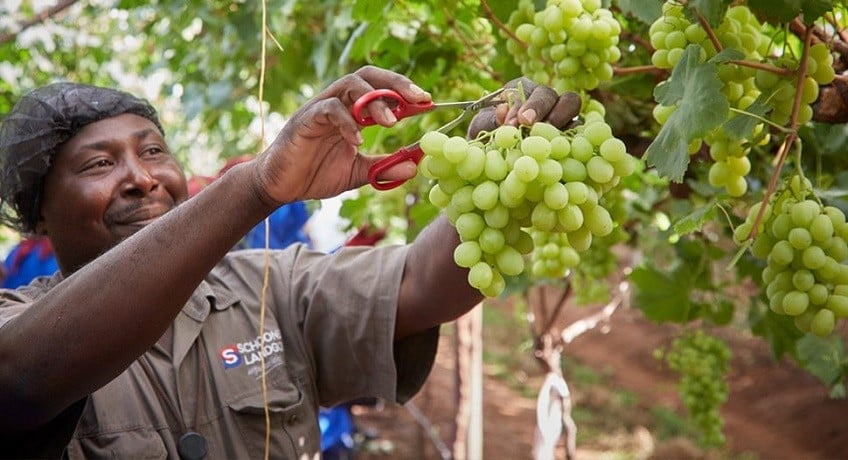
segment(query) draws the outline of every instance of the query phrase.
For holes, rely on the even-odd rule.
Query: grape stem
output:
[[[731,112],[746,116],[749,116],[758,120],[780,131],[785,134],[788,134],[791,130],[783,126],[779,125],[768,119],[759,115],[749,112],[743,109],[733,108],[735,107],[730,107],[729,109]]]
[[[784,76],[791,76],[794,71],[758,62],[743,60],[731,60],[730,63],[746,67],[769,71]],[[706,19],[701,15],[697,13],[697,18],[700,25],[707,34],[717,53],[722,51],[723,47],[714,31],[711,27]]]
[[[779,67],[759,62],[752,61],[746,60],[732,60],[727,62],[740,66],[763,70],[777,74],[783,76],[791,76],[795,74],[795,72],[789,69]]]
[[[804,44],[801,57],[798,68],[798,77],[795,96],[793,100],[793,108],[790,117],[789,133],[787,134],[776,155],[776,166],[769,183],[768,189],[764,195],[763,199],[752,229],[749,239],[755,238],[769,201],[774,192],[789,150],[792,145],[797,145],[800,154],[801,147],[797,132],[798,116],[800,108],[803,86],[802,84],[807,75],[807,64],[809,56],[809,51],[813,37],[814,27],[807,28],[804,34]]]
[[[653,65],[643,65],[641,66],[619,67],[614,67],[614,74],[619,76],[624,75],[628,75],[642,73],[652,73],[656,74],[665,75],[666,72]]]
[[[706,19],[700,13],[695,13],[699,23],[704,31],[706,32],[711,42],[714,46],[716,48],[716,52],[722,52],[723,48],[714,31]]]
[[[489,19],[495,26],[501,30],[524,49],[528,48],[528,44],[517,37],[503,22],[498,19],[488,4],[487,0],[482,0],[481,3],[486,13],[486,15]]]

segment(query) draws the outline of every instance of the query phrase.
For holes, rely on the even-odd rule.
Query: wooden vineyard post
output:
[[[456,432],[454,437],[453,458],[457,460],[481,460],[483,456],[483,403],[482,370],[482,337],[483,305],[481,304],[456,321],[456,369],[455,373],[456,383],[456,410],[455,426]]]

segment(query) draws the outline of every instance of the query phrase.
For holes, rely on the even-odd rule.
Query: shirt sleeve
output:
[[[363,397],[376,397],[403,403],[418,392],[429,374],[437,351],[439,329],[435,328],[396,342],[394,338],[399,289],[406,259],[407,246],[389,246],[377,248],[345,248],[334,254],[320,256],[320,263],[309,260],[313,256],[306,256],[302,261],[304,270],[293,269],[292,277],[298,314],[304,338],[313,359],[320,404],[329,406]]]
[[[34,430],[21,434],[10,435],[0,434],[0,458],[61,458],[66,447],[70,441],[83,411],[87,398],[83,398],[70,406],[49,422]],[[58,276],[53,280],[46,279],[24,287],[13,290],[7,289],[0,289],[0,335],[10,321],[26,310],[34,300],[47,291],[49,285],[54,284],[58,280]]]

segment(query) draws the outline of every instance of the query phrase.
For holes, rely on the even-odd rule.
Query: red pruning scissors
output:
[[[397,92],[387,89],[380,89],[367,92],[354,103],[352,111],[354,118],[360,126],[370,126],[376,124],[375,120],[371,117],[362,116],[362,112],[369,103],[380,98],[386,98],[392,100],[395,104],[391,111],[398,120],[434,110],[444,108],[459,108],[464,110],[458,117],[441,127],[436,131],[447,133],[465,120],[472,116],[482,108],[496,105],[507,101],[497,98],[506,88],[502,88],[475,101],[439,103],[428,102],[424,103],[413,103],[406,100]],[[385,170],[405,161],[411,160],[417,165],[423,156],[419,141],[398,150],[392,154],[378,161],[369,169],[368,176],[370,184],[377,190],[389,190],[397,187],[405,182],[405,180],[381,181],[376,178]]]

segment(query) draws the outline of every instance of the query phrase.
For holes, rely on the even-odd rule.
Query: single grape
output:
[[[454,251],[454,260],[457,265],[464,268],[469,268],[475,265],[481,260],[482,254],[479,244],[475,241],[466,241],[458,245]]]

